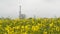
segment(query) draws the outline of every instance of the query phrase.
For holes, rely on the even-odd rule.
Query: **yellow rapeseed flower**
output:
[[[59,31],[60,30],[58,26],[56,27],[56,31]]]
[[[29,26],[27,24],[25,27],[26,30],[29,30]]]
[[[47,34],[48,33],[44,31],[43,34]]]
[[[17,26],[14,28],[19,29],[20,29],[20,26]]]
[[[2,20],[0,20],[0,23],[2,23]]]
[[[25,34],[27,34],[27,32],[22,33]]]
[[[13,32],[8,32],[8,34],[13,34]]]
[[[21,28],[24,28],[24,26],[21,26]]]
[[[34,31],[38,31],[39,30],[39,26],[32,26],[32,30]]]
[[[33,23],[34,23],[33,19],[32,22]]]
[[[52,27],[53,25],[53,23],[52,23],[48,26]]]
[[[6,30],[9,32],[10,28],[8,25],[5,29]]]

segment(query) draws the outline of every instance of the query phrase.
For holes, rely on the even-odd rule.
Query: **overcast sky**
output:
[[[22,0],[21,1],[22,1],[21,4],[22,2],[21,6],[22,4],[22,12],[24,15],[25,13],[27,17],[33,17],[33,15],[36,15],[38,17],[54,17],[56,15],[58,18],[60,15],[60,0]],[[13,17],[18,17],[19,13],[19,6],[20,2],[19,3],[20,0],[6,0],[0,0],[0,18],[1,16],[6,17],[10,16]]]

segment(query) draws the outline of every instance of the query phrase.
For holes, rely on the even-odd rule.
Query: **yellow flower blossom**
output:
[[[29,26],[27,24],[25,27],[26,30],[29,30]]]
[[[48,33],[44,31],[43,34],[47,34]]]
[[[2,20],[0,20],[0,23],[2,23]]]
[[[56,31],[59,31],[60,30],[58,26],[56,27]]]
[[[20,29],[20,26],[16,26],[15,29]]]
[[[10,28],[8,25],[5,29],[9,32]]]
[[[53,25],[53,23],[52,23],[48,26],[52,27]]]
[[[39,30],[39,26],[32,26],[32,30],[34,31],[38,31]]]
[[[25,34],[27,34],[27,32],[22,33]]]
[[[21,26],[21,28],[24,28],[24,26]]]

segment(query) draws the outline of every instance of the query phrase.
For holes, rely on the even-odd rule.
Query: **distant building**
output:
[[[26,15],[25,14],[21,14],[21,6],[20,6],[19,17],[21,19],[27,18],[26,17]]]

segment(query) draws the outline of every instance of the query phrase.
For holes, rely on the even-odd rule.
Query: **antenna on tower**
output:
[[[21,15],[21,4],[20,6],[19,17],[20,19]]]
[[[20,15],[21,13],[21,4],[20,6]]]
[[[21,0],[19,0],[19,18],[21,18]]]
[[[21,14],[21,4],[23,3],[20,3],[20,7],[19,16],[20,19],[23,19],[27,16],[25,14]],[[21,1],[20,0],[20,2],[21,2]]]

